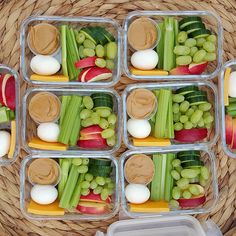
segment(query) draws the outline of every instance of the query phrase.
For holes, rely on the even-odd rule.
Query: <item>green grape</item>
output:
[[[192,60],[192,57],[190,56],[178,56],[176,59],[176,64],[180,66],[187,65],[191,64]]]
[[[174,130],[177,131],[184,129],[183,128],[183,124],[179,122],[178,122],[174,124]]]
[[[189,188],[190,193],[193,195],[195,195],[195,196],[200,194],[200,192],[199,188],[195,185],[190,185]]]
[[[91,57],[95,56],[95,51],[93,49],[89,48],[84,48],[83,51],[84,56],[87,57]]]
[[[186,190],[184,190],[182,194],[183,196],[183,198],[188,199],[190,199],[192,197],[192,193],[191,195],[190,191]]]
[[[204,43],[205,41],[206,43],[206,39],[204,38],[198,38],[197,41],[197,45],[198,47],[202,47]]]
[[[104,202],[109,196],[109,192],[108,189],[104,188],[105,189],[102,189],[101,194],[101,198]]]
[[[181,113],[185,113],[189,108],[190,105],[188,101],[183,101],[180,105],[180,111]]]
[[[106,60],[102,58],[97,58],[95,61],[95,65],[101,68],[107,67],[106,66]]]
[[[92,180],[90,184],[90,188],[93,189],[97,188],[98,185],[96,181],[94,180]]]
[[[114,193],[114,189],[108,189],[108,194],[111,195]]]
[[[76,40],[78,44],[82,44],[83,43],[85,39],[85,35],[81,32],[76,35]]]
[[[217,60],[216,59],[216,53],[207,53],[204,59],[205,60],[209,62]]]
[[[198,109],[199,108],[195,105],[190,107],[194,110],[194,111]]]
[[[192,123],[192,128],[196,128],[197,127],[197,123]]]
[[[88,109],[83,109],[80,113],[80,117],[83,121],[84,120],[90,117],[92,113],[92,111]]]
[[[181,115],[180,118],[180,122],[182,123],[186,123],[188,120],[188,116],[184,115]]]
[[[207,41],[214,43],[216,43],[217,39],[216,35],[210,35],[207,37]]]
[[[178,113],[177,114],[173,114],[173,121],[175,122],[179,122],[180,116],[182,114]]]
[[[89,189],[90,185],[90,182],[88,181],[83,181],[81,184],[81,188],[84,189]]]
[[[204,41],[203,48],[204,49],[206,49],[204,50],[208,52],[211,53],[215,52],[216,48],[214,44],[214,43],[207,41],[205,43]]]
[[[181,161],[178,159],[174,159],[172,162],[172,166],[175,168],[181,166]]]
[[[211,109],[212,105],[211,103],[207,102],[206,103],[200,104],[198,107],[199,110],[204,111],[202,112],[209,111]]]
[[[176,182],[177,186],[181,189],[187,189],[189,186],[189,180],[186,178],[182,178]]]
[[[177,166],[176,165],[175,170],[180,174],[183,169],[182,166]]]
[[[192,129],[193,125],[190,121],[188,121],[184,123],[184,129]]]
[[[106,68],[112,70],[114,69],[115,65],[113,60],[107,59],[106,62]]]
[[[208,180],[209,178],[209,172],[207,167],[203,166],[202,166],[200,170],[201,174],[201,176],[204,180]]]
[[[85,180],[91,182],[93,179],[93,175],[89,173],[86,173],[85,176]]]
[[[180,107],[178,103],[174,103],[172,107],[172,110],[174,114],[175,114],[179,113],[179,109]]]
[[[101,58],[104,57],[105,53],[104,47],[102,45],[98,44],[95,49],[96,55],[96,56]]]
[[[111,147],[113,147],[116,143],[116,137],[114,136],[111,137],[106,139],[107,145]]]
[[[190,116],[194,113],[194,109],[190,107],[186,112],[185,115],[189,117],[192,117]]]
[[[193,57],[194,55],[198,50],[198,48],[196,47],[191,47],[190,52],[190,56]]]
[[[98,108],[96,111],[101,117],[106,118],[110,116],[111,112],[109,108]]]
[[[83,45],[80,45],[78,50],[79,54],[79,56],[81,59],[85,57],[84,56],[83,52],[84,48]]]
[[[100,194],[102,192],[103,188],[102,186],[99,186],[97,187],[93,190],[94,195],[95,194]]]
[[[192,178],[196,178],[199,173],[197,170],[193,169],[183,169],[181,172],[181,176],[184,178],[189,178],[187,179]]]
[[[173,102],[178,103],[176,104],[183,102],[184,100],[184,96],[180,94],[174,94],[172,97]]]
[[[111,178],[107,177],[106,179],[105,177],[105,183],[107,184],[112,182]]]
[[[206,51],[202,49],[198,51],[194,54],[193,58],[193,62],[195,63],[199,63],[203,61],[204,61],[204,59],[206,55]]]
[[[207,129],[211,129],[212,127],[212,123],[208,123],[210,124],[205,124],[205,128]]]
[[[190,48],[196,46],[197,42],[196,43],[196,39],[192,38],[188,38],[185,42],[185,46],[186,46]]]
[[[203,115],[203,111],[199,110],[198,110],[194,111],[194,112],[191,117],[190,120],[192,123],[198,123],[201,118]]]
[[[94,112],[93,112],[91,116],[91,118],[93,122],[93,124],[99,124],[100,122],[100,117],[98,113]]]
[[[181,178],[179,173],[175,170],[173,170],[172,169],[171,174],[174,180],[179,180]]]
[[[107,120],[103,118],[101,118],[99,124],[99,126],[103,129],[107,129],[109,126],[109,124]]]
[[[184,31],[182,31],[178,33],[177,39],[178,43],[183,43],[187,40],[188,36],[186,32]]]
[[[173,199],[169,201],[169,203],[172,209],[178,209],[179,207],[179,202]]]
[[[72,160],[72,164],[78,166],[82,165],[82,159],[80,158],[73,158]]]
[[[114,189],[115,185],[112,181],[111,183],[108,183],[107,186],[109,189]]]
[[[97,184],[101,186],[105,185],[105,179],[103,177],[97,176],[96,179]]]
[[[214,117],[211,115],[208,116],[204,118],[204,123],[206,124],[210,124],[214,121]]]
[[[89,39],[85,39],[83,43],[84,48],[96,49],[95,48],[96,46],[94,42],[93,42]]]
[[[106,139],[109,138],[110,138],[115,135],[115,131],[112,129],[108,128],[108,129],[103,130],[101,134],[102,138]]]
[[[82,187],[81,192],[82,197],[83,196],[87,196],[90,192],[90,190],[88,189],[83,188],[85,189],[83,189]]]
[[[78,167],[78,172],[82,174],[89,172],[88,171],[88,166],[84,165]]]
[[[203,113],[203,117],[204,119],[209,116],[211,116],[211,113],[208,111]]]
[[[175,45],[174,52],[175,54],[181,56],[186,56],[186,55],[190,54],[190,48],[188,46],[184,46],[178,45],[176,47]]]
[[[174,187],[172,190],[172,195],[173,199],[178,200],[181,196],[181,189],[178,187]]]
[[[83,161],[83,165],[88,165],[89,163],[89,158],[83,158],[82,163]]]
[[[198,123],[198,125],[197,123],[198,127],[202,128],[203,126],[204,128],[204,122],[203,118],[201,118]]]
[[[108,118],[108,123],[112,125],[116,124],[117,118],[115,114],[113,112]]]
[[[116,125],[115,124],[113,125],[111,124],[110,123],[109,128],[115,130],[116,129]]]
[[[94,104],[92,98],[89,96],[84,96],[83,99],[83,103],[85,107],[86,108],[90,110],[93,108]]]
[[[90,117],[81,121],[81,125],[84,127],[88,127],[94,124],[92,118]]]
[[[200,185],[204,187],[207,185],[207,180],[203,179],[202,175],[201,177],[200,175]]]
[[[116,42],[109,42],[106,46],[106,57],[109,59],[115,59],[117,54],[117,46]]]

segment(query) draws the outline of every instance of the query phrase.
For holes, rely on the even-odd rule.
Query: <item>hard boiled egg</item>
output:
[[[37,134],[40,139],[47,142],[57,142],[60,131],[59,125],[55,123],[50,123],[51,122],[47,123],[42,123],[38,126],[37,130]]]
[[[129,119],[127,123],[127,129],[130,135],[134,137],[135,138],[144,138],[148,137],[151,132],[151,126],[148,120],[134,119]]]
[[[43,205],[47,205],[52,203],[57,199],[58,193],[57,189],[53,186],[49,185],[34,185],[31,190],[31,196],[32,200],[39,204]]]
[[[37,55],[33,57],[30,63],[30,67],[34,73],[41,75],[52,75],[56,73],[60,70],[60,63],[53,57],[51,56]]]
[[[154,69],[157,65],[158,61],[158,55],[155,51],[151,49],[146,49],[148,50],[144,50],[136,51],[131,57],[131,63],[135,68],[143,70],[150,70]]]
[[[0,157],[4,157],[7,153],[8,154],[10,146],[11,134],[6,131],[0,131]]]
[[[128,202],[136,204],[141,204],[147,201],[150,197],[150,192],[146,185],[140,184],[128,184],[125,189],[125,195],[128,201]]]
[[[228,92],[230,97],[236,97],[236,71],[235,71],[231,73],[229,77],[229,90]]]

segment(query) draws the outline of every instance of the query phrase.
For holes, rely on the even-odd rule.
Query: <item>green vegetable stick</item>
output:
[[[64,208],[69,208],[71,198],[73,193],[76,186],[77,181],[79,176],[78,167],[79,166],[73,165],[72,165],[67,182],[66,183],[65,187],[63,192],[59,203],[59,207]]]
[[[166,138],[174,138],[174,129],[173,118],[172,99],[172,93],[170,89],[170,95],[168,107],[167,125],[166,130],[167,131],[166,134]]]
[[[158,65],[156,66],[160,69],[163,69],[163,65],[164,53],[164,23],[162,22],[163,23],[158,23],[158,25],[160,29],[161,34],[159,35],[160,39],[160,40],[156,48],[157,53],[159,57]]]
[[[62,55],[61,53],[62,57],[62,68],[63,74],[64,76],[68,76],[67,63],[67,50],[66,43],[67,45],[66,36],[66,27],[67,26],[63,25],[61,27],[61,41]]]
[[[174,47],[177,45],[179,45],[178,40],[179,27],[178,20],[176,19],[174,19],[174,34],[175,36]],[[174,64],[174,67],[176,67],[176,56],[174,52],[173,56],[174,56],[173,60]]]
[[[161,172],[160,179],[161,177],[160,192],[160,200],[164,200],[165,194],[165,190],[166,176],[166,172],[167,158],[167,154],[162,154]]]
[[[60,117],[60,123],[59,121],[61,127],[61,123],[62,124],[65,113],[66,110],[71,98],[71,96],[62,96],[61,110]]]

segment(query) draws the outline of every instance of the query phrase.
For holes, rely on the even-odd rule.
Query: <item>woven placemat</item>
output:
[[[156,0],[142,1],[118,0],[66,0],[68,1],[60,0],[0,0],[0,62],[19,70],[20,51],[19,38],[19,30],[22,20],[31,15],[40,15],[95,16],[104,16],[117,19],[121,24],[127,12],[135,10],[209,10],[218,13],[221,17],[225,31],[224,38],[224,61],[231,59],[236,55],[236,32],[234,28],[236,23],[236,0],[216,0],[198,1],[190,0],[186,1],[182,0],[170,0],[160,1]],[[55,221],[29,221],[23,217],[20,211],[19,200],[19,172],[21,159],[27,154],[21,151],[20,156],[16,162],[12,166],[0,168],[0,236],[11,235],[23,236],[28,235],[33,236],[40,235],[51,236],[68,235],[72,236],[77,235],[93,235],[98,230],[106,231],[107,226],[118,218],[115,218],[109,221],[95,222]],[[236,214],[235,210],[236,200],[236,160],[230,159],[224,154],[221,145],[219,144],[214,147],[216,155],[216,159],[220,192],[220,197],[218,205],[210,215],[202,215],[197,218],[204,219],[210,218],[220,226],[224,235],[229,236],[236,235]],[[132,81],[122,76],[121,82],[116,87],[117,91],[122,91],[126,85],[132,82]],[[26,86],[22,81],[21,86],[21,97],[24,92]],[[117,154],[118,155],[126,149],[122,147]]]

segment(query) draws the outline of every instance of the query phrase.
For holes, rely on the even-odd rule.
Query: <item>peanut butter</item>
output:
[[[124,172],[125,170],[125,177],[127,181],[127,182],[131,183],[140,184],[147,184],[151,182],[153,178],[154,174],[154,164],[152,160],[149,156],[142,154],[138,154],[131,156],[127,161],[126,160]]]

